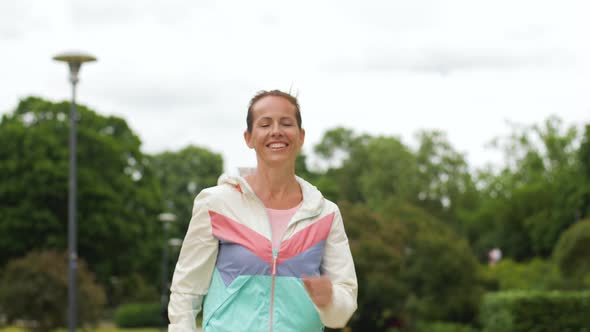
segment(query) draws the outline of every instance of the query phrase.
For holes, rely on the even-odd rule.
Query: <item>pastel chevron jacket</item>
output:
[[[325,199],[316,188],[301,178],[297,178],[303,193],[302,205],[290,222],[281,242],[279,250],[272,250],[270,224],[264,205],[242,177],[222,175],[218,181],[218,185],[204,190],[195,198],[192,217],[174,273],[168,310],[170,322],[169,332],[196,331],[195,317],[203,308],[203,332],[256,332],[260,331],[291,332],[306,332],[323,331],[325,326],[336,328],[345,326],[357,306],[357,282],[353,261],[339,210],[335,204]],[[333,286],[332,304],[323,308],[316,307],[304,288],[301,277],[325,275],[331,279]]]

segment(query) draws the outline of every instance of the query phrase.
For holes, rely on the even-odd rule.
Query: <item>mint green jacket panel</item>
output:
[[[209,292],[204,301],[203,312],[204,316],[203,325],[203,332],[245,331],[252,332],[262,331],[266,332],[270,330],[269,319],[272,277],[263,275],[237,277],[230,285],[226,287],[216,268],[214,272]],[[294,331],[318,332],[323,331],[324,327],[316,310],[303,285],[301,279],[292,277],[277,277],[275,283],[275,290],[273,320],[273,331],[279,331],[283,332]]]
[[[305,289],[301,279],[292,277],[277,277],[275,283],[274,314],[273,331],[294,331],[292,327],[298,327],[298,331],[315,332],[319,332],[324,331],[324,326],[316,309]]]
[[[226,287],[217,269],[215,269],[208,294],[205,296],[203,308],[203,332],[220,332],[249,331],[256,332],[260,331],[268,332],[270,328],[269,314],[270,302],[271,276],[240,276],[233,280],[231,284]]]

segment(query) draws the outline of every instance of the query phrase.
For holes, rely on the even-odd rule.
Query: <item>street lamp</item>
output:
[[[161,331],[166,331],[166,319],[168,296],[168,254],[168,247],[171,241],[168,238],[169,229],[172,222],[176,221],[176,215],[172,213],[162,213],[158,215],[158,219],[163,223],[164,233],[164,244],[162,262],[162,277],[161,300],[162,327]]]
[[[56,55],[52,58],[57,61],[65,62],[69,65],[70,73],[70,81],[72,85],[72,100],[70,110],[69,158],[69,179],[68,202],[68,257],[69,261],[68,274],[68,332],[74,332],[76,328],[77,314],[76,287],[77,253],[77,241],[76,237],[77,233],[76,216],[76,196],[77,184],[76,173],[77,169],[76,160],[76,126],[77,120],[75,99],[76,101],[76,86],[78,82],[78,74],[82,64],[86,62],[96,61],[95,57],[86,53],[76,52],[67,52]]]

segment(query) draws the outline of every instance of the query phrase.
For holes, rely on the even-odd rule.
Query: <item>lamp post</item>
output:
[[[54,60],[67,63],[70,71],[70,81],[72,85],[72,100],[70,110],[69,156],[69,179],[68,202],[68,258],[69,262],[68,267],[68,331],[73,332],[76,330],[77,316],[77,300],[76,296],[77,290],[76,276],[77,266],[77,240],[76,203],[77,180],[76,175],[77,170],[76,157],[77,152],[76,147],[76,125],[77,121],[76,108],[76,86],[78,82],[78,74],[82,64],[86,62],[96,61],[95,57],[86,53],[76,52],[69,52],[59,54],[53,57]]]
[[[160,213],[158,219],[163,223],[164,235],[164,244],[162,260],[162,277],[161,298],[161,302],[162,324],[161,331],[166,331],[166,318],[168,294],[168,247],[170,242],[171,242],[168,238],[170,224],[176,220],[176,215],[171,213]]]

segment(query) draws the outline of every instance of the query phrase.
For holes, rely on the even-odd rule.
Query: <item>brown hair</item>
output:
[[[274,96],[283,98],[290,102],[295,108],[295,114],[297,122],[299,129],[303,128],[302,127],[302,122],[299,105],[298,101],[296,97],[288,93],[278,90],[269,90],[271,91],[261,90],[250,100],[248,109],[247,118],[247,130],[250,134],[252,132],[253,118],[252,110],[256,102],[265,97],[270,96]]]

